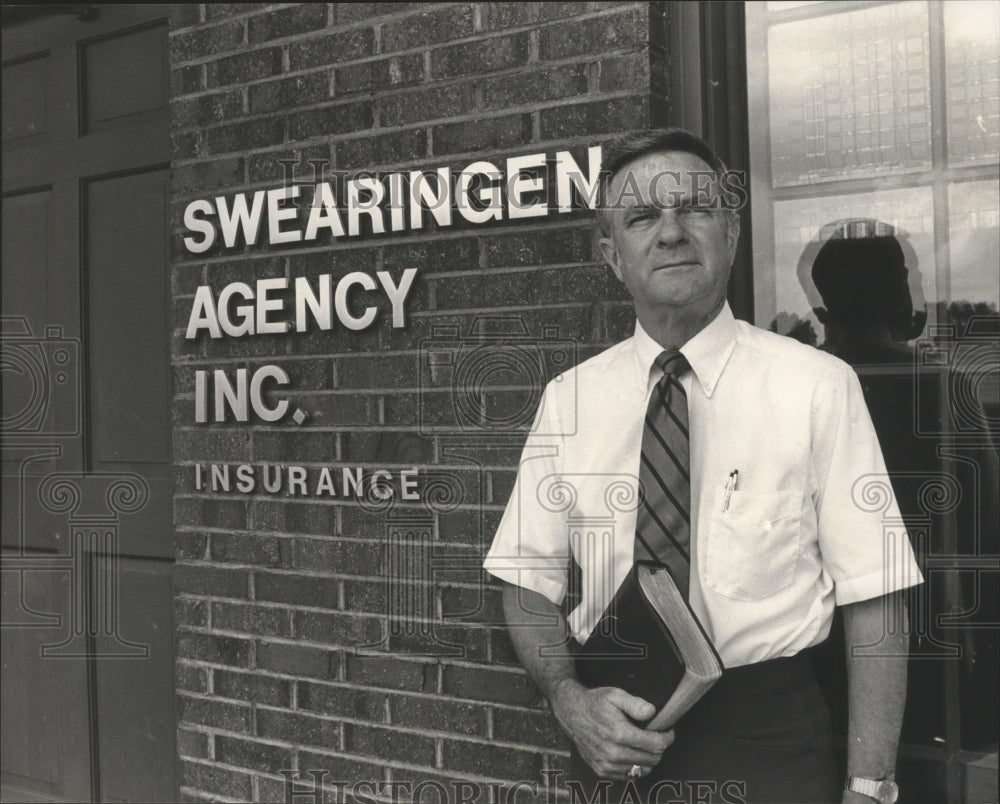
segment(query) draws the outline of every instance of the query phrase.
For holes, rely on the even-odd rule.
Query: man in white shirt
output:
[[[484,567],[505,582],[505,613],[517,654],[575,745],[576,777],[606,795],[631,795],[654,800],[783,801],[889,802],[905,693],[906,663],[905,610],[899,590],[922,581],[898,514],[858,381],[848,365],[826,354],[733,319],[725,297],[739,232],[739,217],[722,203],[724,165],[700,139],[679,129],[638,132],[606,147],[599,199],[600,244],[604,258],[635,300],[636,335],[573,369],[573,381],[554,380],[546,389],[520,464],[517,482]],[[666,349],[678,349],[691,367],[678,378],[686,393],[690,434],[690,604],[728,668],[717,686],[669,732],[646,731],[634,723],[652,717],[653,705],[616,688],[587,689],[577,680],[571,655],[553,649],[571,635],[582,645],[637,557],[634,553],[641,449],[647,406],[661,375],[654,360]],[[828,718],[804,651],[827,638],[835,605],[843,606],[849,655],[849,780],[835,779]],[[584,579],[580,604],[565,619],[559,607],[566,592],[571,551]],[[734,471],[740,480],[735,490],[724,488]]]

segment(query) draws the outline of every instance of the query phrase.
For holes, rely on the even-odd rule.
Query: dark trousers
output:
[[[837,775],[829,713],[807,654],[798,655],[727,670],[717,684],[675,726],[675,741],[652,772],[636,782],[611,782],[599,779],[574,749],[565,778],[570,790],[570,801],[616,804],[623,802],[689,803],[704,802],[762,804],[822,804],[840,801],[843,781]]]

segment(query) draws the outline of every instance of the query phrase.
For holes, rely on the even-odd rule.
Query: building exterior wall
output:
[[[543,772],[559,767],[569,746],[516,659],[502,624],[499,588],[477,569],[504,506],[529,418],[487,438],[454,419],[454,397],[447,384],[427,390],[421,362],[436,325],[455,325],[464,339],[477,316],[502,316],[524,326],[533,344],[567,346],[579,360],[627,335],[633,320],[625,292],[596,254],[586,213],[291,244],[220,247],[195,255],[184,246],[184,211],[190,201],[278,188],[288,178],[314,184],[313,161],[325,171],[459,169],[473,161],[568,149],[583,164],[587,149],[622,131],[667,118],[663,20],[653,3],[567,3],[226,5],[176,6],[170,35],[173,195],[174,396],[176,669],[181,793],[188,799],[285,800],[287,770],[307,788],[312,770],[332,782],[458,782],[543,784]],[[372,328],[230,338],[184,337],[199,285],[218,291],[235,281],[385,271],[397,277],[407,268],[417,268],[404,326],[393,328],[385,315]],[[313,476],[324,465],[400,470],[412,466],[459,489],[452,503],[376,511],[344,498],[196,490],[196,465],[303,465]],[[292,376],[292,396],[309,414],[305,421],[195,423],[195,372],[258,367],[278,363]],[[402,584],[438,624],[401,625],[391,618],[394,597]],[[514,404],[534,387],[486,396],[487,413]]]

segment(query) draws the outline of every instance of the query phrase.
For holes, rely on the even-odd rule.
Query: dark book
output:
[[[653,561],[638,561],[632,568],[576,658],[576,669],[582,684],[591,688],[602,686],[618,687],[653,704],[658,714],[641,726],[658,730],[670,728],[721,676],[723,665],[713,645],[665,566]]]

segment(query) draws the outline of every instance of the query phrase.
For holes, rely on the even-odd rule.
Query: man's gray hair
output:
[[[600,236],[609,237],[611,232],[609,189],[614,176],[628,164],[637,159],[654,153],[679,152],[689,153],[703,160],[715,173],[720,180],[727,170],[723,161],[703,139],[684,129],[671,127],[665,128],[640,130],[628,133],[610,142],[603,148],[601,170],[599,174],[597,197],[597,224]]]

